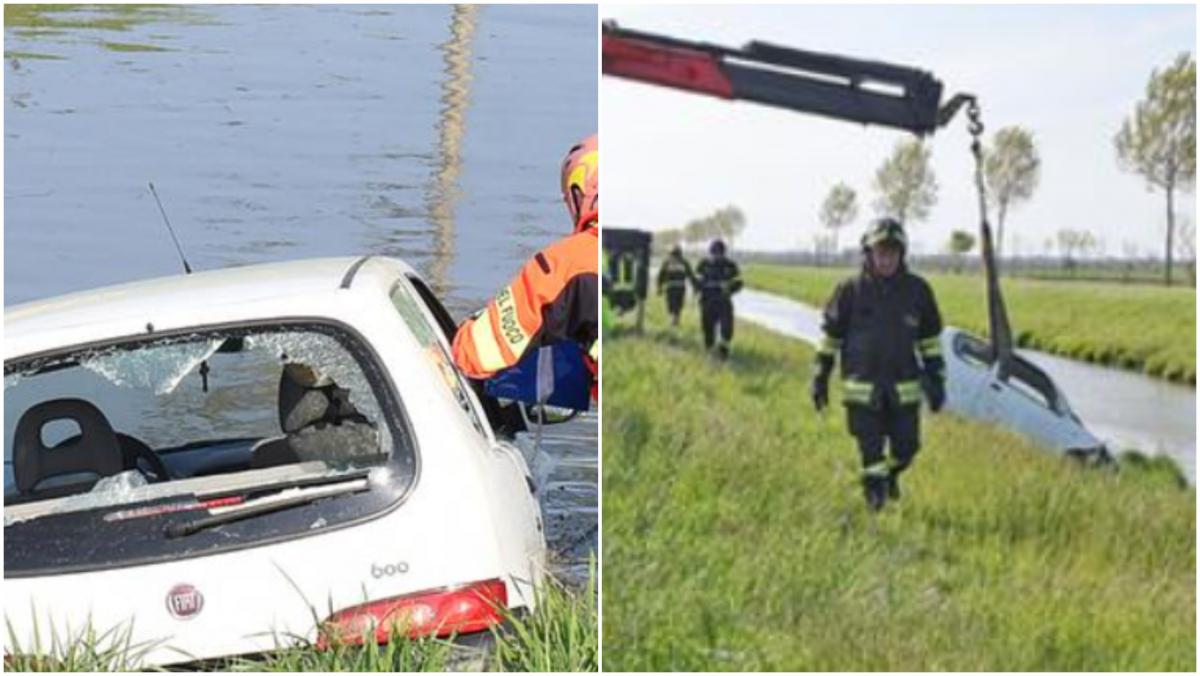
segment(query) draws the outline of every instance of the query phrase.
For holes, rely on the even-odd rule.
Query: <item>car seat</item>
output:
[[[36,495],[40,497],[55,497],[90,490],[99,479],[117,474],[125,470],[121,445],[109,421],[96,406],[82,399],[64,398],[39,403],[26,411],[16,425],[13,443],[13,471],[18,491],[23,495]],[[60,420],[74,421],[81,433],[50,448],[43,443],[42,431],[47,424]],[[89,473],[91,477],[47,487],[39,486],[48,479]]]
[[[293,363],[285,365],[279,381],[278,412],[282,435],[261,440],[252,447],[251,468],[260,468],[316,460],[330,462],[361,456],[364,446],[370,448],[372,456],[379,452],[374,426],[350,402],[349,391],[336,385],[329,376],[319,375],[308,365]]]

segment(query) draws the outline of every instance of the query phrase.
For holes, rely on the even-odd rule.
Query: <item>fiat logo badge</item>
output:
[[[177,584],[169,592],[166,599],[166,607],[173,618],[180,620],[189,620],[199,614],[203,607],[204,600],[202,594],[193,586],[189,584]]]

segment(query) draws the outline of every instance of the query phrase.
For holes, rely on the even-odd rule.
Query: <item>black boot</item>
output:
[[[901,499],[901,492],[898,481],[900,472],[894,469],[887,475],[887,494],[889,499],[894,501]]]
[[[869,510],[876,512],[880,511],[885,505],[887,501],[889,480],[887,476],[872,475],[868,475],[863,478],[864,493],[867,505]]]

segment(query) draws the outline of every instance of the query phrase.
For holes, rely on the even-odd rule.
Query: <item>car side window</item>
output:
[[[1010,365],[1011,371],[1007,382],[1018,391],[1032,399],[1038,404],[1060,414],[1067,413],[1054,385],[1048,376],[1034,365],[1019,358]]]
[[[956,334],[953,344],[954,352],[965,362],[974,366],[984,368],[990,368],[995,361],[990,345],[965,334]]]
[[[398,282],[391,291],[390,298],[398,313],[434,361],[444,380],[453,393],[459,406],[467,416],[478,433],[486,439],[488,435],[484,424],[470,397],[461,375],[454,366],[451,356],[438,338],[438,330],[427,318],[418,301],[402,282]]]

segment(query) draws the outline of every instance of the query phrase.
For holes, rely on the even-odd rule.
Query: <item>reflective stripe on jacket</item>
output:
[[[705,301],[728,297],[741,290],[743,285],[740,275],[740,270],[736,263],[727,258],[710,257],[703,260],[697,265],[696,270],[695,284],[698,292]]]
[[[884,279],[864,272],[839,284],[824,310],[822,328],[824,336],[817,352],[828,359],[840,354],[844,403],[859,405],[877,405],[882,396],[902,405],[919,405],[921,400],[920,379],[923,367],[941,371],[940,337],[942,322],[933,292],[925,280],[902,267],[893,277]]]
[[[692,279],[692,269],[685,259],[672,256],[668,256],[661,266],[658,274],[657,283],[659,289],[665,288],[685,288]]]
[[[453,342],[453,354],[456,365],[471,378],[485,378],[518,362],[526,350],[565,339],[577,341],[594,361],[598,362],[598,228],[592,227],[550,245],[527,261],[515,278],[498,292],[484,310],[460,324]],[[588,364],[594,373],[596,364]]]

